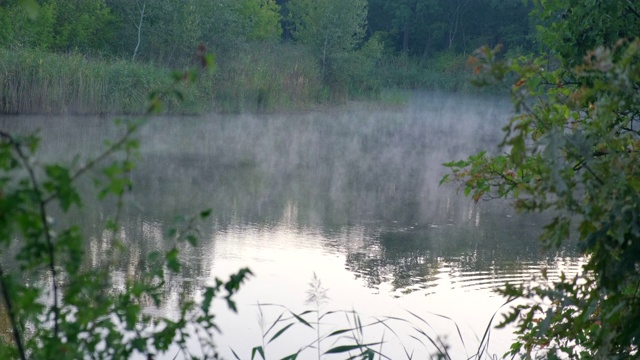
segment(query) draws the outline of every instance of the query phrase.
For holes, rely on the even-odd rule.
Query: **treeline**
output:
[[[217,69],[214,78],[204,85],[214,87],[207,93],[222,110],[236,110],[249,106],[258,110],[285,107],[317,100],[343,100],[355,96],[376,94],[383,87],[460,89],[464,84],[463,69],[466,55],[481,45],[502,43],[511,52],[531,51],[533,45],[528,18],[529,8],[519,0],[219,0],[0,0],[0,46],[3,56],[28,51],[66,56],[79,54],[90,60],[106,62],[127,61],[136,64],[151,64],[160,68],[179,69],[193,63],[195,50],[201,44],[216,55]],[[6,83],[15,81],[4,69],[4,91],[13,91]],[[8,99],[0,103],[6,113]],[[16,70],[12,77],[21,76],[22,71]]]
[[[368,20],[370,35],[377,35],[384,38],[390,49],[396,52],[405,52],[417,57],[429,58],[442,51],[450,51],[468,53],[483,45],[495,45],[500,43],[512,51],[528,51],[534,46],[529,35],[531,28],[528,15],[533,7],[520,0],[398,0],[394,1],[378,0],[369,0]]]

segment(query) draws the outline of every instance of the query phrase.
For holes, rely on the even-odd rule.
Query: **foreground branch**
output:
[[[35,174],[34,168],[30,165],[28,156],[23,152],[21,143],[9,134],[5,132],[0,132],[0,137],[7,139],[9,143],[14,149],[23,166],[27,171],[32,190],[34,191],[37,201],[37,205],[47,250],[49,272],[51,272],[53,297],[54,304],[52,309],[54,314],[54,336],[57,337],[59,332],[59,302],[58,295],[59,287],[57,279],[57,272],[55,266],[56,262],[55,257],[55,250],[47,218],[46,203]]]
[[[21,360],[26,360],[26,357],[19,328],[15,314],[12,301],[11,300],[5,279],[5,275],[2,267],[0,265],[0,281],[2,290],[2,296],[4,300],[7,311],[11,325],[12,329],[12,334]]]

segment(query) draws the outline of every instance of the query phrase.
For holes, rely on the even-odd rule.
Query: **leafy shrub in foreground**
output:
[[[244,268],[225,282],[216,278],[215,286],[205,288],[202,302],[197,303],[190,299],[182,299],[178,319],[152,317],[144,312],[145,304],[160,305],[163,287],[169,276],[180,271],[178,244],[186,242],[195,246],[197,241],[196,219],[208,217],[209,212],[205,211],[191,218],[183,228],[173,230],[166,237],[174,246],[166,252],[155,251],[147,255],[148,270],[138,277],[126,281],[123,289],[116,290],[113,285],[108,263],[98,268],[86,265],[85,241],[77,224],[63,226],[53,217],[57,210],[65,217],[72,209],[82,207],[82,197],[74,183],[90,171],[100,173],[98,184],[100,198],[115,197],[118,205],[116,212],[106,225],[111,249],[105,258],[114,260],[125,249],[119,239],[119,215],[123,196],[132,186],[129,176],[139,142],[133,136],[139,124],[126,123],[124,134],[96,158],[87,160],[86,165],[73,168],[62,163],[40,164],[37,160],[39,137],[32,135],[19,138],[0,130],[0,248],[4,256],[0,264],[0,278],[1,296],[10,322],[11,339],[0,337],[0,358],[8,359],[94,358],[98,359],[129,358],[135,353],[152,354],[166,352],[173,343],[180,347],[186,358],[194,357],[185,346],[186,339],[197,331],[202,353],[197,357],[216,358],[217,354],[213,338],[217,329],[210,307],[214,298],[223,297],[231,310],[236,310],[232,296],[251,272]]]

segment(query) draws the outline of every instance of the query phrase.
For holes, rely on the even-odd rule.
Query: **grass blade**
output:
[[[295,324],[293,323],[291,323],[286,326],[278,331],[267,343],[268,344],[275,340],[276,339],[285,332],[292,326]]]
[[[332,332],[326,336],[327,338],[339,335],[353,331],[353,329],[341,329]]]
[[[264,348],[263,350],[262,346],[257,346],[252,349],[252,354],[251,359],[254,360],[256,352],[258,352],[261,356],[263,360],[267,360],[265,359]]]
[[[373,343],[357,345],[345,345],[337,346],[331,349],[327,350],[324,354],[324,355],[331,354],[335,354],[348,352],[354,350],[365,348],[367,348],[371,346],[375,346],[380,344],[379,342],[377,343]]]
[[[267,333],[268,335],[272,329],[279,323],[281,319],[284,314],[285,313],[281,313],[278,317],[271,325],[264,334],[266,338]]]
[[[291,315],[296,318],[299,322],[313,329],[313,326],[310,324],[304,319],[300,316],[290,311]],[[304,315],[306,313],[308,313],[308,311],[303,313],[300,315]]]
[[[282,360],[296,360],[298,355],[299,355],[299,352],[297,352],[297,353],[289,355],[281,359]]]

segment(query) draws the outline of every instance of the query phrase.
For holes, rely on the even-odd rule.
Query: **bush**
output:
[[[165,239],[174,246],[166,252],[154,251],[146,255],[145,272],[126,280],[123,287],[114,287],[110,264],[117,260],[124,247],[118,221],[123,196],[131,186],[129,173],[134,165],[132,160],[138,148],[138,141],[133,136],[139,124],[128,122],[121,137],[94,159],[87,159],[85,166],[73,167],[63,163],[35,164],[30,160],[36,155],[39,139],[34,136],[19,138],[0,130],[0,183],[3,190],[0,199],[0,245],[3,254],[13,254],[11,259],[4,257],[0,265],[1,296],[8,316],[11,338],[0,337],[0,358],[7,359],[100,358],[129,358],[136,353],[152,356],[164,352],[175,342],[189,355],[184,343],[194,329],[198,332],[204,358],[218,358],[213,338],[217,329],[213,316],[209,311],[212,300],[217,297],[224,298],[231,310],[236,310],[232,296],[250,273],[249,269],[242,269],[227,282],[217,280],[214,286],[203,289],[203,301],[198,304],[189,299],[182,299],[178,319],[153,318],[142,311],[146,304],[159,305],[169,275],[180,271],[179,248],[189,244],[195,246],[197,241],[197,220],[208,216],[210,212],[204,211],[187,219],[180,227],[170,230]],[[113,196],[119,206],[105,226],[106,234],[103,240],[111,246],[99,266],[87,265],[86,246],[79,225],[73,223],[72,210],[82,206],[82,197],[74,183],[90,171],[102,175],[96,179],[101,200]],[[59,221],[54,221],[56,212],[61,214]]]

